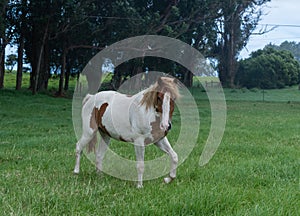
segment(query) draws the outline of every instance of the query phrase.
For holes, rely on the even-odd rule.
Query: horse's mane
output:
[[[140,103],[141,105],[145,105],[147,110],[148,109],[151,107],[155,107],[157,104],[157,93],[162,92],[160,93],[164,93],[169,92],[172,100],[175,100],[180,97],[180,94],[178,89],[178,85],[176,81],[176,79],[167,77],[160,77],[154,84],[144,91],[143,97]]]

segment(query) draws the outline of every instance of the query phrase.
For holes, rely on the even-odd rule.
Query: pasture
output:
[[[99,175],[95,172],[95,167],[86,157],[82,157],[81,173],[77,176],[73,175],[76,137],[73,130],[71,108],[72,99],[55,98],[45,94],[32,95],[26,90],[19,92],[7,89],[0,91],[0,215],[297,215],[300,211],[299,173],[300,135],[300,91],[295,87],[280,90],[265,91],[266,101],[262,101],[261,92],[246,90],[225,90],[227,101],[227,125],[221,145],[212,160],[205,167],[199,167],[198,162],[210,128],[210,111],[206,93],[195,88],[191,91],[195,97],[199,110],[201,121],[200,135],[197,144],[188,158],[178,169],[177,178],[169,185],[164,184],[161,178],[144,182],[144,189],[137,189],[135,182],[120,180],[105,174]],[[133,145],[113,142],[110,148],[134,156]],[[169,135],[171,144],[178,131],[175,124]],[[159,153],[150,146],[146,151],[146,158]],[[176,114],[173,121],[176,122]]]

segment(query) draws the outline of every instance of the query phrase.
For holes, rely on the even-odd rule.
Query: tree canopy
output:
[[[291,86],[299,83],[300,77],[300,66],[299,62],[295,59],[291,52],[284,50],[277,50],[271,47],[267,46],[264,49],[256,51],[251,54],[250,58],[243,60],[239,61],[239,69],[237,73],[236,81],[239,86],[250,88],[262,88],[267,89],[278,88],[282,88],[286,86]]]
[[[279,45],[280,46],[271,43],[266,46],[277,50],[283,50],[290,51],[296,59],[297,60],[300,62],[300,42],[296,43],[295,41],[284,41],[284,42]]]
[[[222,84],[228,86],[233,86],[237,67],[237,57],[242,48],[246,45],[249,37],[255,28],[262,14],[262,6],[271,0],[227,0],[223,1],[215,0],[110,0],[62,0],[58,1],[46,0],[0,0],[1,10],[0,28],[1,44],[1,56],[3,56],[5,46],[10,43],[18,46],[18,79],[16,89],[20,88],[22,77],[22,61],[26,57],[31,66],[31,76],[30,87],[34,93],[47,88],[48,80],[52,72],[58,72],[60,76],[59,94],[63,93],[63,88],[67,89],[68,83],[66,82],[71,73],[79,73],[87,63],[89,59],[106,46],[123,39],[134,36],[147,34],[168,36],[179,39],[191,45],[203,53],[207,57],[217,58],[219,65],[219,74]],[[130,76],[135,74],[142,69],[155,67],[156,63],[151,59],[143,61],[137,60],[128,62],[127,71],[116,70],[114,80],[121,79],[124,73]],[[187,86],[191,84],[192,76],[177,65],[164,60],[160,60],[167,72],[172,72],[179,75]],[[3,83],[4,69],[0,67],[0,89]]]

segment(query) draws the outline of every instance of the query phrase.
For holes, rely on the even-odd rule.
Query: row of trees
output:
[[[25,55],[31,66],[31,74],[30,87],[33,93],[46,88],[51,71],[60,71],[60,81],[58,93],[62,94],[64,89],[68,88],[68,77],[73,72],[80,72],[91,57],[106,46],[123,39],[133,36],[148,34],[163,35],[179,39],[192,45],[206,56],[217,59],[220,79],[224,86],[234,86],[237,69],[237,59],[239,52],[243,49],[256,26],[262,14],[262,6],[270,0],[140,0],[11,0],[0,0],[0,83],[0,88],[3,87],[5,48],[9,43],[18,46],[18,65],[16,89],[20,89],[22,81],[22,63]],[[152,68],[155,64],[151,61],[143,61],[137,60],[128,62],[130,70],[129,75],[133,75],[144,67]],[[182,78],[186,85],[190,85],[192,78],[191,74],[183,73]],[[116,69],[114,79],[122,79],[121,71]],[[165,65],[171,64],[166,61]]]

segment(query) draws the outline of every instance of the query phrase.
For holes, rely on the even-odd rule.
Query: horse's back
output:
[[[118,93],[114,91],[101,91],[94,95],[95,98],[94,99],[95,107],[99,108],[100,107],[102,103],[111,103],[111,102],[116,94]]]
[[[107,134],[108,132],[110,136],[116,139],[121,139],[121,138],[130,140],[132,139],[128,139],[133,135],[132,132],[130,117],[130,110],[132,105],[135,100],[134,96],[130,96],[113,91],[103,91],[96,94],[94,99],[96,104],[94,106],[100,114],[101,118],[101,123],[105,128]]]

